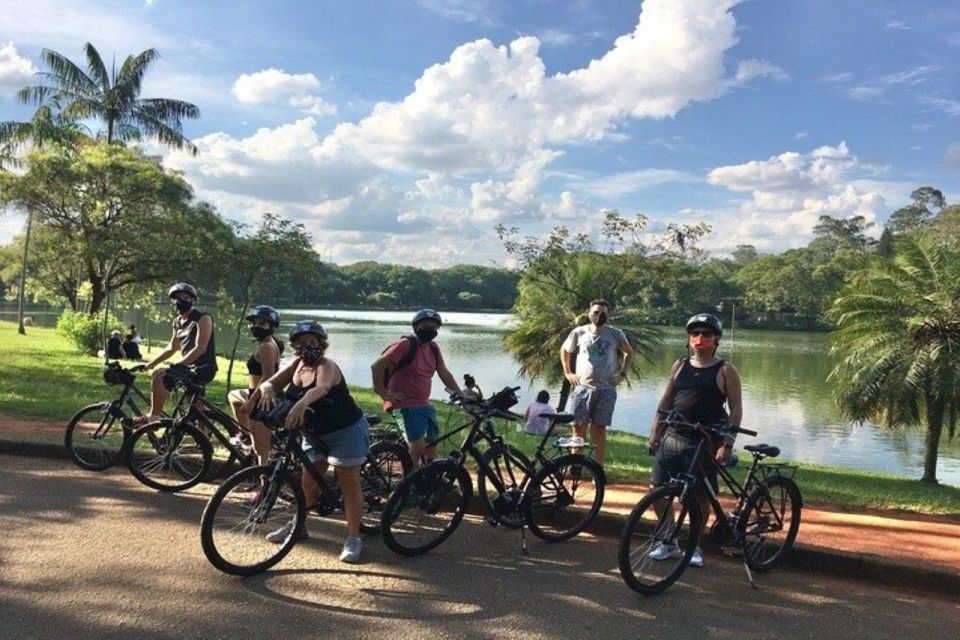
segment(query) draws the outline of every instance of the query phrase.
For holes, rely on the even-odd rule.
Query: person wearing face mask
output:
[[[426,446],[440,436],[434,407],[430,404],[430,393],[434,374],[438,375],[449,393],[464,395],[452,373],[447,369],[439,347],[435,341],[442,322],[441,315],[432,309],[420,309],[411,321],[415,336],[405,336],[389,345],[372,365],[373,389],[384,401],[384,410],[389,412],[403,428],[413,462],[419,464],[435,458],[437,448]]]
[[[248,379],[247,389],[235,389],[228,394],[228,400],[241,427],[252,436],[253,444],[261,464],[266,463],[270,450],[271,442],[269,429],[259,421],[250,421],[250,413],[256,405],[253,396],[260,382],[271,377],[278,371],[282,345],[273,335],[280,322],[280,316],[276,309],[267,305],[258,305],[253,307],[245,319],[249,324],[250,331],[257,348],[247,361]]]
[[[214,379],[217,369],[212,315],[194,308],[197,298],[197,290],[188,283],[181,282],[171,286],[167,296],[178,313],[173,322],[173,331],[170,341],[161,353],[145,365],[149,369],[153,369],[180,350],[181,361],[172,367],[156,369],[152,375],[151,388],[151,407],[149,415],[137,417],[134,424],[144,424],[159,417],[162,413],[164,404],[178,377],[188,377],[194,383],[205,384]]]
[[[652,424],[650,435],[650,448],[656,455],[650,483],[655,486],[667,482],[672,476],[686,471],[696,450],[698,443],[696,439],[688,437],[663,423],[660,418],[672,409],[689,422],[705,424],[724,422],[739,426],[743,418],[741,382],[735,367],[716,356],[722,333],[722,324],[714,314],[704,313],[691,317],[686,324],[688,350],[691,355],[675,362]],[[649,554],[651,559],[660,560],[677,557],[681,552],[677,544],[659,543]],[[727,435],[723,442],[717,442],[713,453],[718,462],[725,464],[731,454],[735,436]],[[704,490],[698,493],[704,526],[711,510]],[[708,466],[706,479],[716,492],[718,484],[715,466]],[[702,551],[698,548],[692,556],[690,566],[703,567]]]
[[[594,459],[603,465],[605,453],[606,428],[610,425],[617,397],[617,387],[622,381],[632,362],[633,350],[623,331],[609,324],[610,305],[603,298],[591,301],[588,310],[589,324],[577,327],[570,332],[561,348],[560,357],[564,375],[571,385],[570,402],[574,414],[573,431],[576,436],[585,437],[589,423]]]
[[[284,426],[288,429],[304,429],[303,448],[308,458],[318,471],[324,472],[328,464],[334,466],[345,507],[348,532],[340,557],[341,562],[358,562],[362,551],[362,539],[358,536],[363,506],[360,478],[360,469],[369,449],[369,426],[363,413],[353,399],[339,366],[325,355],[329,346],[327,331],[314,320],[304,320],[297,323],[290,332],[289,339],[297,357],[288,365],[258,387],[259,407],[267,411],[278,402],[277,389],[285,388],[285,399],[294,402],[287,415]],[[267,541],[280,544],[290,536],[307,537],[306,529],[293,530],[292,522],[267,535]],[[310,473],[301,473],[301,483],[308,508],[318,501],[318,489]]]

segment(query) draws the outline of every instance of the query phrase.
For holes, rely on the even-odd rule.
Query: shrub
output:
[[[58,319],[56,327],[56,333],[72,341],[79,351],[91,355],[97,355],[98,350],[105,349],[105,338],[102,334],[103,328],[103,311],[96,314],[77,313],[70,310],[65,310]],[[108,319],[107,330],[120,326],[119,322],[112,314]]]

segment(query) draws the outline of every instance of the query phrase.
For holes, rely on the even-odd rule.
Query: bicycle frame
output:
[[[241,430],[239,423],[231,416],[212,403],[203,395],[204,389],[198,386],[188,387],[184,397],[189,399],[189,410],[180,420],[187,422],[191,421],[198,425],[204,426],[216,439],[222,445],[239,460],[248,458],[249,454],[231,443],[230,438],[238,434]],[[218,423],[227,430],[226,436],[222,433],[221,429],[217,428]]]

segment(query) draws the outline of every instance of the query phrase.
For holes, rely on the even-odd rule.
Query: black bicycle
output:
[[[204,386],[191,381],[186,374],[173,379],[175,389],[184,388],[183,401],[188,408],[181,416],[171,419],[152,421],[136,429],[126,443],[126,455],[128,467],[133,476],[145,485],[162,492],[176,492],[188,489],[205,479],[219,475],[234,464],[243,467],[257,465],[256,453],[242,445],[239,437],[244,432],[236,420],[206,398]],[[214,465],[214,443],[223,448]]]
[[[676,581],[687,567],[701,540],[703,516],[696,492],[704,490],[716,517],[711,532],[727,555],[741,555],[750,585],[756,588],[751,571],[765,572],[780,563],[794,544],[800,524],[802,500],[799,488],[792,478],[797,467],[787,464],[762,462],[767,458],[776,458],[780,452],[779,448],[765,444],[744,446],[753,456],[753,462],[742,485],[711,454],[714,443],[730,432],[756,436],[756,432],[724,424],[704,425],[688,422],[672,411],[664,421],[679,433],[700,440],[687,470],[665,484],[652,489],[632,510],[621,533],[618,554],[620,574],[633,591],[648,595],[660,593]],[[705,465],[712,465],[736,500],[734,510],[725,513],[713,486],[703,480]]]
[[[64,442],[70,459],[78,466],[86,470],[101,471],[113,466],[125,450],[131,433],[134,418],[143,415],[141,407],[150,408],[150,398],[135,385],[136,373],[146,370],[143,364],[124,369],[118,362],[111,362],[103,367],[104,381],[109,385],[121,387],[120,394],[116,399],[92,404],[80,409],[71,419],[66,428]]]
[[[273,429],[273,455],[270,464],[240,470],[226,480],[211,497],[201,518],[201,545],[207,558],[217,569],[232,575],[252,575],[267,570],[285,557],[297,542],[297,532],[303,528],[308,508],[299,479],[300,474],[304,469],[312,476],[319,488],[318,502],[313,508],[321,517],[344,511],[342,496],[335,479],[329,480],[317,471],[302,449],[301,429],[287,430],[269,424]],[[360,526],[362,534],[376,534],[380,528],[381,510],[389,495],[412,466],[407,449],[395,442],[380,441],[372,444],[360,471],[363,500],[363,512]],[[285,528],[289,532],[280,544],[267,540],[267,535]],[[367,415],[368,422],[372,425],[379,423],[379,416]]]
[[[525,526],[541,539],[551,542],[566,540],[583,531],[597,516],[604,497],[605,477],[602,467],[586,455],[572,452],[551,457],[544,454],[555,425],[572,421],[571,414],[542,414],[551,420],[550,428],[541,441],[532,461],[495,433],[494,418],[519,421],[524,418],[507,410],[517,402],[514,388],[507,387],[484,401],[455,400],[471,419],[430,444],[434,446],[467,429],[463,443],[446,458],[435,460],[417,469],[401,482],[384,507],[381,530],[386,545],[396,553],[408,556],[422,554],[439,545],[456,530],[463,518],[472,493],[472,480],[465,466],[468,455],[476,462],[479,495],[485,506],[490,523],[521,529],[522,549],[526,552]]]

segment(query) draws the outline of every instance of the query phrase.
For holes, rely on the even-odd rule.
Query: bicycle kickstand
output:
[[[522,524],[520,528],[521,534],[521,549],[524,556],[528,555],[528,551],[526,533],[526,526]]]
[[[759,588],[755,583],[752,573],[745,559],[743,562],[743,566],[747,575],[748,580],[751,586],[754,590],[758,590]]]

